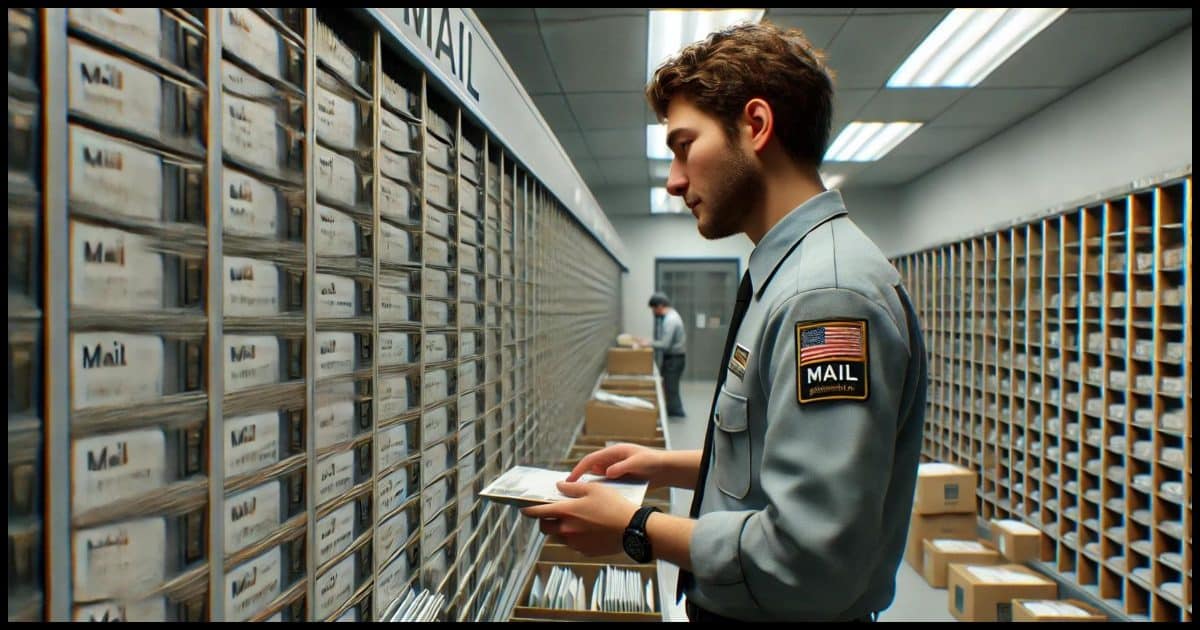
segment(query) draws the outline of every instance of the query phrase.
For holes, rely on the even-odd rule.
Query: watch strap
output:
[[[632,529],[641,532],[645,532],[646,523],[650,515],[655,512],[662,512],[659,508],[652,506],[643,506],[636,511],[628,524],[627,529]]]

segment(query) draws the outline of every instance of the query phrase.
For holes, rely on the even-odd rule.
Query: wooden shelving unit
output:
[[[967,466],[979,472],[980,517],[1020,519],[1044,531],[1043,566],[1135,620],[1190,621],[1192,601],[1191,243],[1191,174],[1042,218],[894,259],[918,307],[929,353],[930,379],[923,457]]]

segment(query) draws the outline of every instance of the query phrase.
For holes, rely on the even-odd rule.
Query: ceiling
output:
[[[950,9],[903,9],[834,8],[830,9],[767,9],[764,18],[782,26],[802,28],[814,45],[825,50],[836,76],[835,112],[830,142],[852,120],[906,120],[926,124],[879,161],[868,163],[827,163],[823,171],[847,175],[843,187],[902,185],[985,141],[1191,24],[1191,9],[1071,9],[1025,45],[975,88],[883,89],[887,79]],[[664,185],[666,163],[653,164],[646,157],[646,125],[657,122],[644,97],[649,9],[492,8],[475,11],[593,192],[618,188],[627,198],[631,188],[643,189],[646,203],[628,212],[648,212],[648,187]]]

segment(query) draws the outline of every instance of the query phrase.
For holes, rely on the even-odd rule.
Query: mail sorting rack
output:
[[[917,301],[930,357],[931,384],[923,455],[968,466],[979,470],[980,511],[984,518],[1019,518],[1044,531],[1043,565],[1134,619],[1180,621],[1191,620],[1191,265],[1191,173],[1166,175],[1151,184],[1114,194],[1023,224],[895,260]]]
[[[9,497],[8,519],[9,621],[26,621],[42,619],[43,597],[43,538],[42,515],[43,470],[42,373],[44,357],[42,350],[41,250],[42,244],[40,149],[41,121],[40,53],[38,15],[31,10],[10,8],[8,39],[8,135],[9,141],[8,180],[9,281],[8,286],[9,318],[8,358],[9,390],[8,459]]]
[[[309,85],[306,61],[306,24],[303,10],[226,8],[216,11],[220,32],[219,79],[220,83],[222,263],[219,269],[223,316],[220,355],[222,370],[221,440],[222,464],[221,559],[224,578],[219,583],[224,620],[236,621],[270,619],[306,621],[310,530],[308,485],[313,469],[308,460],[306,304],[308,209],[305,156],[309,141],[305,116]]]
[[[10,364],[27,365],[10,418],[14,486],[9,504],[25,505],[25,521],[10,508],[10,546],[28,552],[9,566],[21,616],[52,619],[211,620],[373,620],[406,591],[424,587],[445,596],[441,619],[502,619],[536,530],[534,522],[475,498],[482,486],[517,461],[551,460],[566,453],[569,419],[601,366],[577,365],[572,356],[598,356],[615,333],[619,264],[495,135],[364,10],[234,9],[55,9],[10,13],[10,52],[36,38],[32,52],[47,60],[46,114],[13,105],[18,91],[10,87],[10,151],[25,144],[24,180],[23,202],[10,202],[11,259],[29,272],[23,285],[10,274],[10,292],[26,295],[25,321],[46,312],[44,351],[35,323],[10,336]],[[10,75],[34,78],[31,62],[10,53]],[[46,154],[45,196],[34,197],[37,155]],[[41,413],[52,420],[44,438],[28,431]],[[39,203],[50,255],[39,256]],[[38,555],[38,521],[46,524],[47,555]],[[28,142],[44,120],[46,143]]]

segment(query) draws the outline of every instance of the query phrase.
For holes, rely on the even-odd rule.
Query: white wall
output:
[[[877,206],[859,222],[872,227],[869,233],[889,256],[913,252],[973,234],[1080,199],[1130,185],[1134,181],[1189,167],[1192,161],[1192,32],[1189,28],[1081,88],[991,140],[905,186],[901,206],[889,217],[886,205]]]
[[[642,217],[612,215],[613,225],[626,250],[629,272],[623,276],[623,321],[620,331],[646,337],[653,336],[652,316],[647,304],[654,287],[655,258],[740,258],[740,270],[745,271],[752,242],[742,234],[714,241],[707,240],[700,236],[696,228],[696,221],[690,214],[685,216],[648,216],[648,207]],[[598,195],[601,205],[606,207],[603,195]]]
[[[843,198],[851,218],[865,234],[875,242],[885,253],[897,245],[895,228],[896,218],[902,209],[905,191],[902,187],[891,187],[849,188],[842,191]]]

